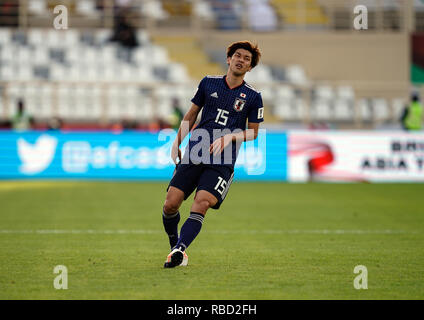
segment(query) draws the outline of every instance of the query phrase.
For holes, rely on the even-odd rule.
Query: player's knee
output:
[[[213,204],[207,199],[198,199],[194,202],[192,211],[198,212],[202,214],[206,214],[207,210],[213,206]]]
[[[166,199],[163,208],[163,210],[165,214],[170,214],[168,215],[174,214],[178,211],[179,207],[178,203],[175,201],[167,200]]]

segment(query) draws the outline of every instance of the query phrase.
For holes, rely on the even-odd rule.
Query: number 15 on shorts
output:
[[[222,177],[218,177],[218,181],[215,187],[213,188],[219,193],[222,195],[226,188],[227,184],[227,183]]]

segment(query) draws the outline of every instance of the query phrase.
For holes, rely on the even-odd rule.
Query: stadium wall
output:
[[[292,64],[299,64],[304,67],[309,78],[315,81],[343,81],[351,84],[360,95],[362,91],[377,89],[372,85],[399,87],[400,92],[405,92],[410,82],[410,37],[409,33],[395,32],[381,33],[369,31],[336,32],[335,33],[311,32],[261,33],[212,33],[202,36],[201,40],[205,48],[211,50],[218,48],[226,48],[228,44],[236,40],[245,39],[258,43],[263,53],[262,60],[265,64],[285,66]]]

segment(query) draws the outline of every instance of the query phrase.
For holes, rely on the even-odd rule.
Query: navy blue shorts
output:
[[[231,167],[219,165],[199,164],[183,164],[179,163],[176,167],[172,178],[167,189],[168,190],[170,186],[176,187],[184,192],[184,201],[188,198],[197,187],[197,191],[202,190],[208,191],[215,196],[218,200],[215,206],[211,207],[214,209],[218,209],[228,193],[229,188],[233,180],[234,172]]]

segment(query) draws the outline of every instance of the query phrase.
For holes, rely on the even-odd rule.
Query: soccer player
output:
[[[169,184],[163,208],[163,226],[169,238],[171,251],[166,260],[164,267],[169,268],[181,265],[185,266],[189,262],[185,251],[200,232],[205,215],[209,208],[218,209],[226,197],[234,176],[234,166],[240,145],[244,141],[248,141],[256,139],[259,127],[259,123],[263,121],[264,111],[261,94],[244,81],[245,74],[257,65],[261,55],[258,46],[246,41],[232,43],[227,49],[227,59],[228,69],[226,75],[220,76],[207,76],[202,79],[192,100],[192,106],[185,115],[179,129],[171,151],[171,156],[176,166],[173,176]],[[189,217],[182,226],[178,238],[178,224],[180,220],[179,208],[196,188],[196,192]],[[183,158],[181,159],[180,144],[193,127],[198,116],[202,110],[200,121],[192,132]]]

